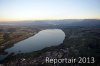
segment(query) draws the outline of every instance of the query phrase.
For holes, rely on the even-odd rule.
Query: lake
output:
[[[45,29],[47,30],[43,30],[31,37],[17,43],[12,46],[12,47],[5,49],[5,52],[8,52],[8,54],[13,53],[17,54],[18,53],[27,53],[40,50],[44,48],[58,45],[62,43],[63,43],[63,41],[65,38],[65,33],[60,29]],[[2,56],[3,55],[0,56],[1,58]]]

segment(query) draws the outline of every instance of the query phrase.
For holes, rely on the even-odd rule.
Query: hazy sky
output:
[[[100,0],[0,0],[0,21],[19,20],[40,20],[44,19],[42,20],[47,19],[74,19],[78,18],[76,19],[93,18],[99,18],[100,20]]]

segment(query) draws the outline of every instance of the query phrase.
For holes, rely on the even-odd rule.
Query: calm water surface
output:
[[[48,47],[58,45],[62,43],[65,37],[65,34],[62,30],[58,29],[45,29],[47,30],[43,30],[41,31],[35,35],[25,40],[19,42],[15,44],[13,44],[15,45],[5,50],[7,52],[9,53],[7,54],[13,53],[17,54],[18,53],[26,53],[40,50],[46,47]]]

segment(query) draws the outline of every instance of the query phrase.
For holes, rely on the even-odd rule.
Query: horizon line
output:
[[[66,19],[43,19],[31,20],[6,20],[8,21],[4,20],[6,21],[2,20],[0,22],[11,22],[15,21],[13,22],[25,21],[45,21],[48,20],[48,21],[52,20],[50,21],[55,20],[84,20],[89,19],[94,20],[92,19],[96,20],[100,20],[100,18],[70,18]]]

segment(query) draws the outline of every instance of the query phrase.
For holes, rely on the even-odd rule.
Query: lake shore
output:
[[[36,32],[32,32],[18,38],[16,38],[12,40],[8,41],[4,43],[0,46],[0,54],[5,54],[4,50],[7,48],[11,47],[12,46],[16,43],[26,39],[30,37],[35,35],[36,34],[40,31],[42,30],[38,29]]]

